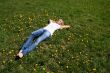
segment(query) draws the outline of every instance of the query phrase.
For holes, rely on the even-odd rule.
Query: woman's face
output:
[[[60,19],[56,22],[60,25],[64,25],[64,21],[61,19]]]

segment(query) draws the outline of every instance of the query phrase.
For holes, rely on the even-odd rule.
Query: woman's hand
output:
[[[61,25],[61,29],[66,28],[70,28],[72,26],[68,25]]]

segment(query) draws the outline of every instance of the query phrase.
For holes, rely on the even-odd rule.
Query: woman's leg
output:
[[[42,28],[33,32],[32,33],[28,39],[24,44],[25,45],[23,45],[21,50],[23,50],[27,48],[32,44],[33,40],[36,36],[40,36],[43,32],[44,30]]]
[[[32,44],[32,40],[34,39],[34,35],[30,35],[30,36],[27,41],[26,41],[22,47],[21,51],[22,50],[23,50],[27,48],[28,47],[30,47],[28,46]]]
[[[36,43],[34,43],[29,47],[22,51],[23,55],[25,55],[34,49],[35,49],[35,48],[39,43],[48,38],[49,38],[50,34],[51,36],[50,31],[49,33],[46,29],[43,34],[40,36],[39,37],[35,42]]]

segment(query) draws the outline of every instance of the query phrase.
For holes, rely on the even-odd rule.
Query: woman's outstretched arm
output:
[[[68,25],[61,25],[61,29],[66,28],[70,28],[72,26]]]

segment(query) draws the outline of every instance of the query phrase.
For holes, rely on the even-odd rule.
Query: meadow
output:
[[[0,73],[109,73],[110,71],[110,19],[110,0],[0,0]],[[56,19],[62,18],[65,22],[65,24],[68,24],[72,27],[68,29],[64,29],[56,31],[54,35],[49,39],[41,43],[30,53],[18,61],[14,60],[16,55],[21,47],[32,31],[43,27],[46,26],[49,19],[58,20]]]

